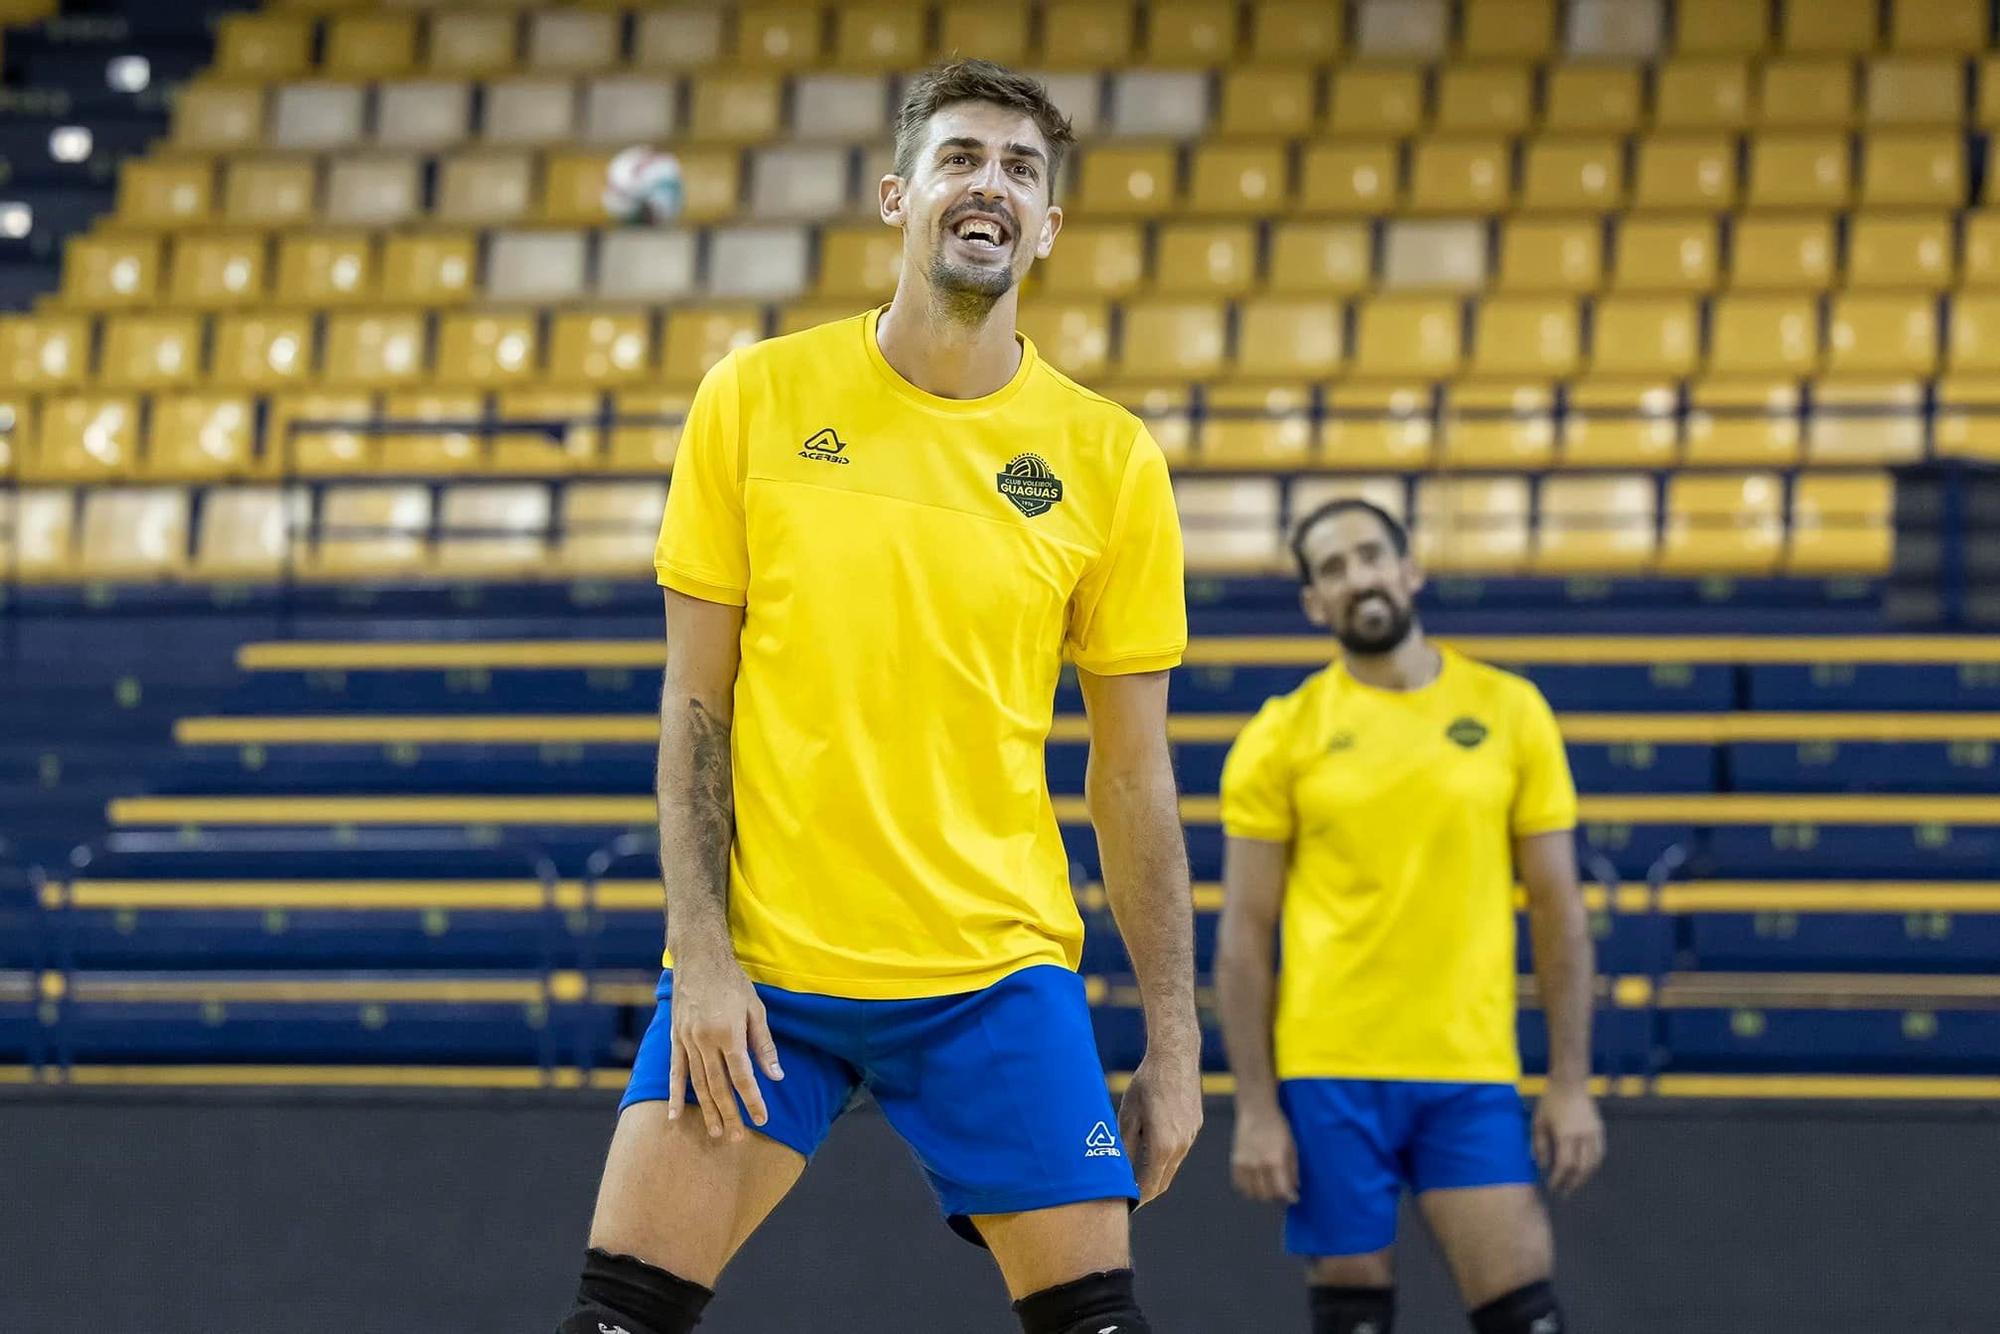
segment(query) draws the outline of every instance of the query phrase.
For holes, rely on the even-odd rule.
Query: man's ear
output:
[[[881,178],[879,184],[879,203],[881,219],[888,225],[899,228],[903,225],[906,209],[906,184],[903,178],[889,173]]]
[[[1414,556],[1406,556],[1402,560],[1404,578],[1412,600],[1424,588],[1426,581],[1425,572]]]
[[[1305,615],[1311,624],[1320,628],[1330,628],[1331,620],[1315,587],[1310,584],[1303,584],[1300,590],[1300,602]]]
[[[1065,217],[1060,206],[1051,206],[1045,216],[1036,244],[1035,255],[1036,259],[1047,259],[1051,253],[1054,242],[1061,229]]]

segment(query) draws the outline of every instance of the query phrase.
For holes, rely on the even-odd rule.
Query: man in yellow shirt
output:
[[[1269,701],[1240,735],[1224,767],[1225,895],[1217,968],[1225,1036],[1238,1090],[1233,1176],[1250,1198],[1288,1202],[1286,1249],[1308,1259],[1314,1334],[1389,1334],[1393,1313],[1392,1247],[1401,1192],[1412,1190],[1442,1248],[1478,1334],[1559,1334],[1565,1327],[1551,1287],[1552,1235],[1535,1183],[1538,1156],[1556,1190],[1574,1189],[1602,1160],[1603,1128],[1588,1088],[1593,958],[1574,862],[1575,793],[1553,714],[1531,683],[1427,642],[1413,608],[1422,581],[1401,523],[1368,502],[1342,498],[1307,515],[1293,533],[1307,617],[1336,634],[1341,657],[1288,695]],[[1517,875],[1528,891],[1536,969],[1550,1033],[1550,1082],[1530,1127],[1519,1096],[1513,894]]]
[[[669,951],[655,1018],[638,1054],[605,1171],[577,1302],[559,1334],[684,1334],[696,1325],[725,1264],[797,1179],[835,1119],[865,1087],[920,1160],[953,1227],[992,1250],[1027,1334],[1140,1334],[1148,1328],[1133,1296],[1127,1212],[1168,1186],[1201,1121],[1188,873],[1165,732],[1167,676],[1187,641],[1180,532],[1164,457],[1136,417],[1057,373],[1014,328],[1020,279],[1054,244],[1063,216],[1050,197],[1071,131],[1040,85],[983,61],[959,61],[916,79],[899,116],[895,172],[880,181],[881,217],[904,238],[900,284],[888,307],[731,353],[700,384],[680,444],[656,560],[669,629],[658,781]],[[1092,734],[1086,792],[1108,890],[1144,995],[1150,1046],[1117,1110],[1110,1104],[1077,965],[1083,936],[1043,757],[1063,658],[1076,664]]]

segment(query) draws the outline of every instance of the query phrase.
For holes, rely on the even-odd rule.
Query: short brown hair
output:
[[[930,119],[945,107],[966,102],[987,102],[1025,114],[1033,120],[1049,147],[1049,183],[1051,190],[1068,149],[1076,142],[1071,122],[1054,104],[1042,82],[986,60],[965,58],[938,65],[917,76],[909,86],[896,120],[895,174],[907,178],[911,175]]]

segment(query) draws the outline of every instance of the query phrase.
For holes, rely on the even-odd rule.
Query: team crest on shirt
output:
[[[816,461],[844,465],[853,462],[843,454],[848,445],[840,439],[832,428],[823,428],[810,437],[799,452],[800,457]]]
[[[1470,717],[1461,717],[1450,724],[1445,733],[1447,738],[1463,748],[1470,750],[1480,745],[1489,735],[1487,727],[1477,720]]]
[[[1034,454],[1024,453],[1015,457],[997,477],[998,490],[1026,517],[1033,518],[1044,514],[1063,499],[1063,484],[1042,458]]]

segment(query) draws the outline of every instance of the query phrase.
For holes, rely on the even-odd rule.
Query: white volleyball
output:
[[[609,162],[602,199],[607,214],[615,220],[626,223],[667,223],[678,216],[683,206],[683,188],[680,164],[674,155],[641,146],[624,149]]]

